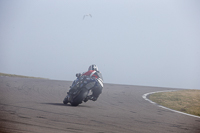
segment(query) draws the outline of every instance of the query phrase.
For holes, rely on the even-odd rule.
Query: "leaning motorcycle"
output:
[[[71,90],[73,90],[69,95],[69,92],[65,98],[64,97],[63,103],[65,104],[69,103],[73,106],[77,106],[83,102],[83,101],[86,102],[92,98],[89,95],[89,94],[91,90],[91,88],[93,88],[97,83],[95,78],[87,77],[89,76],[82,75],[82,76],[77,78],[73,83],[71,87],[70,85]]]

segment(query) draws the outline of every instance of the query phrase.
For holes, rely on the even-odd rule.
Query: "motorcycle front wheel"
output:
[[[88,90],[86,89],[82,89],[80,93],[73,99],[73,102],[71,102],[72,107],[73,106],[77,106],[82,103],[82,101],[86,98],[88,94]]]

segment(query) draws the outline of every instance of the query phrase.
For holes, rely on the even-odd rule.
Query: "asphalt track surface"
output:
[[[103,91],[99,98],[96,102],[90,101],[87,102],[75,107],[68,105],[64,105],[62,102],[72,82],[51,80],[26,78],[8,77],[0,77],[0,132],[27,133],[162,133],[167,133],[171,132],[178,133],[200,133],[200,118],[197,118],[181,114],[161,108],[149,102],[142,98],[143,94],[150,92],[168,90],[172,90],[172,88],[146,87],[142,86],[121,85],[109,84],[105,84]]]

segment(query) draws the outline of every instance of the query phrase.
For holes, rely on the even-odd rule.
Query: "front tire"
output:
[[[74,102],[71,102],[72,107],[73,106],[77,106],[82,103],[82,102],[86,97],[88,94],[88,90],[84,89],[79,93],[79,95],[74,98],[73,101]]]

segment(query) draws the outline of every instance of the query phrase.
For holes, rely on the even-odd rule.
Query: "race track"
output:
[[[72,82],[51,80],[27,78],[9,77],[0,77],[0,132],[27,133],[162,133],[167,133],[171,132],[178,133],[200,133],[200,118],[197,118],[181,114],[161,108],[149,102],[142,98],[143,94],[150,92],[168,90],[172,90],[172,88],[145,87],[139,86],[105,84],[103,91],[99,98],[96,102],[90,101],[82,104],[77,107],[73,107],[69,105],[64,105],[62,102]]]

